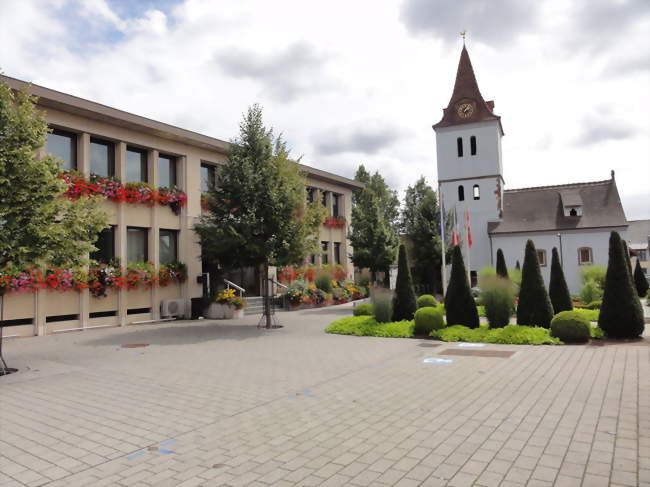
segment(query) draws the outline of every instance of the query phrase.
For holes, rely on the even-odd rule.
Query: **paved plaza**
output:
[[[256,315],[237,321],[198,321],[134,326],[7,341],[5,354],[10,366],[19,367],[21,372],[0,379],[0,486],[283,486],[471,486],[650,486],[650,343],[555,346],[488,345],[480,349],[415,339],[389,339],[326,335],[322,329],[335,318],[350,314],[350,304],[335,307],[278,314],[285,328],[269,331],[256,329]],[[452,355],[457,352],[514,351],[500,356]],[[144,347],[122,348],[126,344],[148,344]]]

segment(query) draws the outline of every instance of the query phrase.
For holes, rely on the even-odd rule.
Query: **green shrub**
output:
[[[373,316],[373,307],[371,303],[363,303],[358,305],[353,308],[353,315],[356,316]]]
[[[392,321],[393,312],[392,305],[392,293],[388,290],[379,288],[375,290],[372,295],[372,299],[373,315],[377,322],[382,323],[387,323]]]
[[[581,280],[583,284],[587,283],[589,281],[593,281],[603,290],[606,276],[606,267],[603,266],[591,265],[588,266],[582,266],[580,272],[581,276]]]
[[[580,316],[588,320],[588,321],[597,322],[600,314],[600,310],[598,309],[594,309],[594,310],[582,308],[583,309],[574,309],[573,311],[577,312]]]
[[[580,298],[583,303],[590,303],[596,301],[600,301],[603,295],[603,291],[595,280],[587,280],[584,284],[580,292]]]
[[[519,294],[519,290],[521,286],[522,275],[521,270],[518,266],[514,269],[510,269],[508,273],[509,277],[509,279],[513,282],[515,295],[518,296]]]
[[[324,273],[317,276],[315,280],[315,284],[317,288],[327,293],[332,293],[332,276],[326,273]]]
[[[395,338],[405,338],[412,337],[414,324],[412,321],[405,321],[385,323],[378,323],[373,317],[367,316],[353,316],[339,319],[330,324],[325,330],[325,333],[360,336],[371,336]]]
[[[488,279],[494,278],[497,274],[496,270],[492,267],[486,266],[479,271],[478,280],[478,286],[481,287],[482,285],[483,280]]]
[[[429,294],[425,294],[420,296],[417,298],[417,308],[430,307],[435,307],[439,304],[438,303],[434,296]]]
[[[549,329],[539,327],[533,327],[517,325],[508,325],[502,328],[492,329],[481,327],[473,329],[460,325],[453,325],[442,329],[431,332],[431,336],[437,339],[447,342],[465,342],[488,343],[511,344],[541,345],[544,344],[561,344],[560,340],[550,335]]]
[[[595,300],[584,306],[583,307],[583,308],[591,310],[598,310],[601,308],[602,304],[602,300]]]
[[[509,278],[508,277],[508,271],[503,252],[499,247],[496,256],[496,271],[497,275],[505,279]]]
[[[401,244],[399,247],[398,268],[395,291],[393,301],[393,314],[392,321],[411,320],[417,308],[416,301],[411,274],[408,262],[405,245]]]
[[[479,305],[477,305],[477,310],[479,317],[486,317],[486,313],[485,306]]]
[[[590,326],[590,334],[592,339],[602,339],[605,337],[604,333],[600,327],[596,326]]]
[[[419,335],[428,335],[431,331],[443,328],[444,324],[443,315],[440,309],[433,307],[422,307],[415,312],[414,319],[414,334]]]
[[[481,287],[481,301],[485,309],[485,315],[489,323],[491,328],[500,328],[508,325],[514,310],[514,301],[515,297],[512,283],[508,279],[504,279],[500,277],[492,277],[494,278],[484,280]]]
[[[564,311],[569,311],[573,309],[573,305],[560,261],[557,249],[555,246],[552,250],[552,258],[549,287],[549,295],[553,308],[555,314]]]
[[[649,289],[649,285],[641,267],[639,259],[637,259],[633,276],[634,281],[638,296],[641,297],[645,297],[647,294]]]
[[[357,284],[362,287],[367,288],[369,287],[370,282],[370,278],[367,276],[363,276],[359,278]]]
[[[591,326],[589,321],[577,310],[572,311],[563,311],[555,315],[550,324],[551,335],[567,343],[584,343],[588,341],[591,335]]]
[[[479,319],[476,304],[470,290],[469,284],[460,246],[454,246],[452,253],[452,266],[451,275],[445,298],[445,306],[447,322],[461,324],[474,328],[479,327]]]
[[[551,302],[545,287],[541,273],[536,250],[533,241],[529,239],[526,244],[524,262],[522,272],[522,281],[519,296],[519,302],[517,308],[517,322],[522,325],[535,326],[541,326],[548,328],[553,315],[553,310]]]

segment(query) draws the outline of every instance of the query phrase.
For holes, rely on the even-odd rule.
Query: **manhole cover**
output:
[[[440,352],[439,355],[473,356],[486,357],[508,358],[514,355],[514,351],[486,350],[458,349],[447,349]]]
[[[140,348],[149,346],[149,344],[124,344],[120,347],[125,348]]]

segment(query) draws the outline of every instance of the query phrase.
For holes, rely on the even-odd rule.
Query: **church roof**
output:
[[[488,232],[493,235],[512,233],[550,231],[627,226],[627,222],[613,175],[610,180],[562,185],[536,187],[506,190],[503,195],[503,212],[501,221],[488,223]],[[572,203],[579,201],[582,208],[582,216],[565,216],[564,207],[567,199]]]
[[[485,101],[480,92],[468,52],[464,44],[463,45],[457,71],[453,93],[447,107],[443,109],[443,117],[437,124],[433,125],[434,129],[438,128],[470,123],[474,123],[489,120],[498,120],[502,134],[503,130],[501,126],[500,117],[493,113],[494,105],[493,101]],[[474,109],[472,115],[467,118],[461,118],[458,114],[456,108],[462,102],[468,102],[472,104]]]

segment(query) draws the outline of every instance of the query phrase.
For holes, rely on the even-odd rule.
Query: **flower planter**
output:
[[[244,314],[244,309],[237,309],[232,306],[225,304],[215,303],[211,303],[208,308],[205,316],[209,319],[238,319],[243,318]]]

